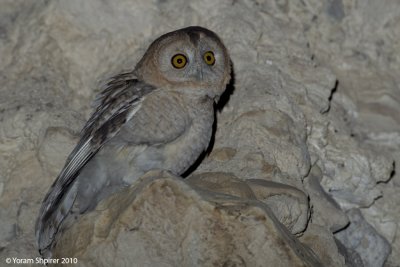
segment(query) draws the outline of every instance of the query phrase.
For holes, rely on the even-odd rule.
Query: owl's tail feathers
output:
[[[75,183],[59,202],[58,206],[50,206],[50,208],[46,208],[47,204],[46,200],[49,199],[48,195],[42,205],[39,216],[36,222],[35,230],[37,243],[40,254],[45,258],[52,258],[51,250],[56,243],[56,234],[61,230],[61,226],[63,222],[68,216],[75,201],[77,193],[77,183]]]

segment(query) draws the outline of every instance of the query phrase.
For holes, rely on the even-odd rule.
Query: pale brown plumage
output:
[[[226,49],[216,34],[202,27],[189,27],[163,35],[152,43],[132,73],[127,73],[115,76],[95,100],[95,110],[83,129],[80,140],[68,158],[64,167],[44,199],[36,225],[36,234],[39,250],[45,257],[51,256],[51,249],[55,243],[57,233],[61,229],[66,218],[73,214],[83,213],[94,208],[99,201],[133,182],[150,169],[166,169],[179,176],[190,167],[208,146],[211,136],[214,117],[214,102],[224,91],[230,77],[230,60]]]

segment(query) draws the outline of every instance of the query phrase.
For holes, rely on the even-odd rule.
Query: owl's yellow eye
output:
[[[187,59],[185,55],[181,54],[177,54],[173,56],[171,60],[171,63],[175,68],[180,69],[184,67],[187,63]]]
[[[206,63],[206,64],[210,65],[214,65],[215,61],[214,53],[211,51],[207,51],[209,52],[204,53],[203,58]]]

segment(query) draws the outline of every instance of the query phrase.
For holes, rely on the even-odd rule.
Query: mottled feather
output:
[[[120,131],[122,126],[134,115],[140,107],[143,96],[153,91],[155,88],[151,86],[132,78],[127,74],[122,74],[116,76],[107,83],[107,87],[99,94],[95,101],[95,110],[81,132],[81,139],[69,156],[64,167],[49,191],[44,200],[42,205],[36,227],[36,233],[40,249],[44,249],[51,244],[51,240],[57,232],[57,229],[64,217],[63,213],[68,213],[74,201],[75,195],[68,195],[71,201],[66,201],[68,205],[58,206],[62,200],[64,200],[80,171],[85,165],[100,149],[105,143],[116,135]],[[58,224],[54,226],[54,221]]]

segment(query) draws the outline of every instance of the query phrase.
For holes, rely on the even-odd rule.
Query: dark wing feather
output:
[[[132,78],[131,74],[122,74],[115,77],[108,82],[106,87],[98,96],[95,101],[95,110],[81,132],[81,138],[77,145],[68,157],[65,165],[61,172],[47,194],[43,202],[36,225],[36,234],[40,251],[50,246],[60,224],[72,206],[75,197],[67,196],[77,176],[85,165],[100,149],[106,142],[112,138],[119,132],[121,128],[133,115],[140,107],[143,96],[154,90],[155,88]],[[64,207],[59,207],[62,201],[65,197],[72,198],[71,203]]]

